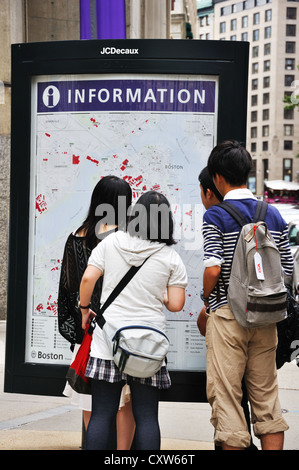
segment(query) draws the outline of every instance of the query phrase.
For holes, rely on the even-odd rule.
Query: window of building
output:
[[[286,58],[285,61],[285,69],[288,70],[294,70],[295,68],[295,59],[290,58]]]
[[[267,26],[269,27],[265,27],[264,32],[264,38],[267,39],[271,38],[271,26]]]
[[[259,30],[257,29],[258,30],[253,30],[253,41],[258,41],[259,39]]]
[[[237,21],[236,19],[232,19],[231,22],[231,31],[235,31],[237,28]]]
[[[270,71],[270,60],[265,60],[264,63],[264,72],[269,71]]]
[[[247,16],[243,16],[242,19],[242,28],[244,28],[248,27],[248,16],[246,15]]]
[[[262,125],[262,136],[264,137],[268,137],[269,135],[269,127],[268,125],[264,125],[263,127]]]
[[[223,33],[227,32],[226,31],[226,22],[221,22],[220,25],[220,34]]]
[[[284,136],[293,136],[294,132],[294,128],[293,124],[285,124],[284,127]]]
[[[292,176],[293,164],[292,166],[293,160],[289,158],[284,158],[283,161],[283,180],[288,181],[292,181]]]
[[[267,159],[263,159],[263,178],[266,182],[268,180],[268,176],[269,170],[268,171],[269,165],[269,160]]]
[[[285,86],[291,86],[295,78],[295,76],[293,75],[285,75]]]
[[[284,158],[286,159],[283,159],[283,180],[288,181],[292,181],[293,160],[288,158]]]
[[[264,46],[264,55],[270,55],[271,53],[271,43],[266,43]]]
[[[258,95],[252,95],[251,98],[251,106],[256,106],[258,103]]]
[[[262,144],[262,150],[264,151],[268,151],[268,141],[263,141]]]
[[[251,138],[257,138],[257,127],[251,127]]]
[[[294,117],[294,109],[288,109],[284,108],[284,119],[293,119]]]
[[[263,118],[263,120],[269,120],[269,109],[264,109],[262,114]]]
[[[268,76],[266,77],[264,77],[263,80],[263,87],[265,88],[270,86],[270,77]]]
[[[260,13],[258,12],[259,13],[254,13],[253,18],[253,23],[254,25],[258,25],[260,21]]]
[[[257,90],[258,88],[258,79],[253,79],[252,82],[252,90]]]
[[[246,32],[244,33],[242,33],[241,38],[242,41],[248,41],[248,33]]]
[[[284,150],[292,150],[293,148],[293,141],[291,140],[285,140],[284,143]]]
[[[249,173],[248,178],[248,187],[252,193],[256,194],[256,173],[257,175],[256,166],[256,160],[253,159],[252,162],[252,167]]]
[[[230,38],[231,41],[236,41],[237,40],[237,36],[236,35],[232,35]]]
[[[272,19],[272,11],[273,10],[269,9],[265,11],[265,22],[271,21]]]
[[[269,104],[270,100],[270,94],[268,93],[264,93],[263,96],[263,104]]]
[[[253,73],[258,73],[258,62],[254,62],[256,63],[252,63],[252,73],[255,74]]]
[[[254,58],[258,57],[259,53],[259,46],[254,46],[252,49],[252,57]]]
[[[256,144],[257,143],[253,142],[251,144],[251,152],[256,152]]]
[[[292,25],[288,24],[287,26],[286,24],[286,36],[291,36],[295,37],[296,35],[296,25]]]
[[[256,122],[257,120],[257,111],[252,111],[251,114],[251,122]]]
[[[291,19],[296,20],[297,18],[297,8],[295,7],[287,7],[286,12],[286,17],[287,19]]]
[[[296,51],[296,44],[295,42],[287,41],[286,44],[285,52],[288,53],[295,53]]]

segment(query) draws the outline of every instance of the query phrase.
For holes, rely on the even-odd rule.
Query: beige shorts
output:
[[[242,397],[241,381],[244,377],[251,408],[251,418],[254,433],[258,437],[287,430],[288,426],[282,416],[278,395],[277,373],[275,359],[276,355],[277,335],[276,325],[260,328],[244,328],[238,324],[228,307],[221,307],[209,315],[206,334],[207,356],[207,396],[212,409],[211,421],[215,429],[215,442],[224,443],[231,446],[246,447],[250,445],[250,436],[241,403]]]

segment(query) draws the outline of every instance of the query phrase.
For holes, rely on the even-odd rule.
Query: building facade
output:
[[[247,134],[247,140],[246,145],[254,160],[254,168],[251,174],[249,183],[252,190],[258,195],[262,195],[264,191],[264,181],[271,180],[299,181],[299,161],[297,157],[299,153],[299,114],[296,109],[288,110],[283,100],[286,95],[298,95],[299,75],[298,64],[299,39],[298,35],[299,23],[299,2],[294,0],[249,0],[245,1],[231,0],[222,1],[198,0],[199,34],[199,39],[209,39],[237,41],[248,41],[250,46],[248,89]]]

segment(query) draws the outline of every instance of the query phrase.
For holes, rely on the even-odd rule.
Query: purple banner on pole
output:
[[[80,0],[80,39],[125,39],[126,36],[125,1],[126,0]]]
[[[90,6],[90,0],[80,0],[80,38],[83,39],[91,39],[91,27]]]
[[[125,0],[97,0],[96,7],[97,5],[97,39],[126,39],[126,31],[125,8]]]
[[[196,112],[211,113],[215,112],[215,82],[207,80],[151,80],[121,80],[114,79],[110,80],[85,80],[45,82],[38,83],[38,98],[37,113],[60,112],[78,112],[133,111],[160,112]]]

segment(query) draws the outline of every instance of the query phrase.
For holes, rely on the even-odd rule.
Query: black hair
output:
[[[148,191],[141,196],[132,208],[132,214],[129,220],[128,227],[128,232],[133,236],[135,236],[152,241],[156,241],[170,245],[177,244],[173,237],[174,225],[170,205],[166,197],[162,194],[156,191]],[[135,215],[137,211],[138,215],[136,217]]]
[[[92,194],[88,215],[78,231],[85,231],[86,243],[88,247],[93,248],[98,244],[97,230],[98,224],[105,219],[105,222],[110,225],[117,225],[121,228],[125,228],[127,224],[127,220],[128,210],[131,204],[132,196],[132,191],[130,185],[124,180],[113,175],[109,175],[102,178],[95,187]],[[123,196],[121,200],[125,203],[120,206],[119,196]],[[111,210],[105,211],[105,207],[108,210],[110,206]]]
[[[218,174],[222,176],[225,180],[228,183],[232,186],[236,186],[245,185],[247,181],[249,173],[252,167],[252,158],[248,151],[238,142],[234,140],[227,140],[217,145],[212,151],[208,160],[208,169],[211,176],[213,179]]]
[[[199,175],[198,179],[202,187],[204,194],[206,195],[208,189],[210,189],[214,194],[219,201],[223,201],[223,196],[220,194],[215,185],[212,178],[209,173],[208,168],[209,167],[205,167],[201,172]]]

